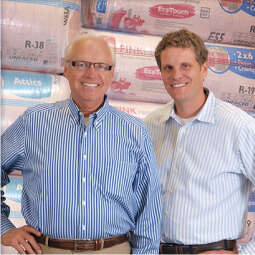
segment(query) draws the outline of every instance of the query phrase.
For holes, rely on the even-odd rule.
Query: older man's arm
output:
[[[136,227],[132,233],[131,240],[132,254],[158,254],[159,252],[160,239],[162,204],[161,198],[161,194],[158,170],[156,158],[154,152],[152,143],[151,138],[146,128],[145,130],[145,136],[142,155],[140,163],[139,173],[137,177],[137,183],[136,192],[137,204],[140,205],[136,218]]]

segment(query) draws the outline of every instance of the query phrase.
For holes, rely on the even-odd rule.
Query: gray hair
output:
[[[66,64],[69,60],[69,56],[70,58],[71,51],[75,43],[79,41],[84,40],[94,39],[99,40],[105,43],[109,49],[111,53],[112,59],[112,65],[115,66],[116,62],[115,52],[113,48],[114,47],[109,46],[107,42],[102,38],[98,36],[94,35],[90,35],[85,33],[83,33],[74,38],[66,48],[65,51],[64,60]]]

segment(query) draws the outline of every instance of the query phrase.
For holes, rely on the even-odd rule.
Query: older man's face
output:
[[[114,68],[109,71],[102,71],[96,70],[92,64],[87,70],[78,70],[69,62],[64,71],[66,77],[69,81],[70,86],[73,100],[81,110],[87,107],[94,107],[96,111],[103,103],[104,99],[104,95],[107,91],[112,81],[114,74]],[[111,53],[108,47],[101,40],[90,39],[85,41],[83,40],[75,43],[70,54],[69,61],[86,61],[94,63],[104,63],[112,65],[112,58]]]

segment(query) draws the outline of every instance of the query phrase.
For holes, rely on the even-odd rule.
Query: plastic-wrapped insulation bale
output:
[[[157,45],[162,38],[158,36],[154,36],[122,33],[81,28],[81,32],[98,35],[105,39],[115,50],[116,56],[116,60],[115,75],[112,83],[107,93],[110,99],[114,100],[144,102],[162,104],[172,101],[171,97],[167,94],[161,78],[161,74],[154,57],[154,52]],[[214,44],[204,43],[209,51],[208,61],[209,66],[208,75],[204,82],[204,86],[212,90],[217,98],[230,103],[246,111],[255,110],[255,48],[237,46],[233,46],[225,44]]]
[[[209,52],[208,57],[208,61],[209,69],[207,78],[205,79],[204,86],[212,90],[217,98],[230,103],[246,111],[255,111],[255,48],[241,47],[223,44],[211,44],[205,43],[206,46]]]
[[[1,75],[1,84],[2,88],[1,99],[1,133],[19,117],[28,107],[43,103],[51,103],[69,98],[70,96],[70,89],[68,80],[64,76],[55,74],[51,74],[37,73],[28,72],[12,71],[2,70]]]
[[[254,22],[255,12],[255,6],[254,1],[244,0],[208,0],[204,1],[194,0],[138,0],[89,0],[82,2],[82,7],[81,18],[83,27],[122,31],[126,32],[148,34],[161,36],[168,32],[178,30],[182,28],[186,28],[200,35],[203,40],[208,42],[241,45],[251,47],[255,47],[255,26]]]
[[[139,118],[139,119],[143,119],[152,112],[158,108],[162,107],[163,105],[164,104],[147,103],[143,102],[139,102],[123,101],[109,100],[109,104],[114,107],[122,111]]]
[[[81,7],[80,0],[59,0],[53,1],[37,0],[33,1],[27,0],[3,0],[1,3],[1,24],[2,34],[1,38],[2,50],[2,69],[29,71],[52,73],[54,74],[63,73],[64,61],[63,62],[65,48],[74,37],[79,34],[80,26],[80,19]]]
[[[125,101],[143,102],[161,104],[169,102],[171,99],[167,93],[161,79],[161,75],[154,56],[154,52],[157,45],[161,38],[160,37],[147,35],[122,33],[107,31],[100,31],[92,29],[81,28],[81,33],[86,33],[100,36],[106,40],[108,44],[114,48],[116,55],[116,63],[114,78],[112,83],[107,93],[110,99],[114,100]]]

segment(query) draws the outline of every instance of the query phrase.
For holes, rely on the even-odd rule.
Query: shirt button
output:
[[[168,215],[169,215],[169,211],[165,211],[165,214]]]
[[[179,171],[176,169],[174,169],[174,172],[177,173]]]
[[[83,183],[87,182],[86,181],[86,178],[84,176],[82,179]]]
[[[87,136],[87,132],[85,132],[84,135]]]
[[[168,237],[168,233],[165,233],[165,236]]]
[[[95,121],[95,125],[99,124],[97,123],[99,122]]]
[[[86,229],[85,225],[83,225],[82,228],[84,231]]]
[[[187,131],[186,130],[184,127],[182,130],[183,133]]]
[[[82,114],[82,112],[79,112],[80,117]]]
[[[87,156],[85,154],[83,157],[85,161]]]
[[[177,149],[179,153],[180,152],[183,150],[180,148]]]
[[[86,202],[84,201],[82,201],[82,205],[85,206],[86,204]]]
[[[171,195],[172,194],[172,190],[171,189],[168,191]]]

